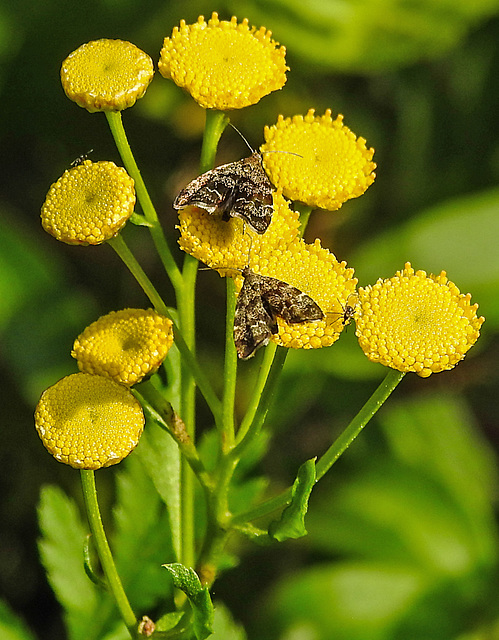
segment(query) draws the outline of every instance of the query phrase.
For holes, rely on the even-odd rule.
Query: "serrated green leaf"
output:
[[[300,466],[296,479],[293,485],[291,502],[284,510],[279,521],[273,521],[269,527],[269,535],[280,542],[290,538],[295,539],[307,535],[307,531],[305,527],[304,519],[308,509],[308,500],[315,483],[316,477],[315,458],[307,461]]]
[[[188,568],[179,563],[172,563],[163,565],[168,571],[172,577],[174,586],[183,591],[187,596],[191,605],[193,614],[193,630],[197,640],[203,640],[211,635],[213,631],[214,610],[208,588],[202,586],[198,576],[192,568]]]
[[[0,637],[3,640],[33,640],[35,638],[24,624],[10,609],[4,601],[0,600]]]
[[[92,619],[98,600],[95,588],[85,573],[83,561],[83,546],[86,533],[75,505],[59,488],[52,486],[42,487],[40,503],[38,509],[39,520],[42,536],[38,544],[42,562],[46,569],[49,581],[59,601],[64,608],[70,637],[74,640],[84,640],[89,637],[88,630],[88,621]]]

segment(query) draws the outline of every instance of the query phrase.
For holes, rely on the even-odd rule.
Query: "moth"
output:
[[[242,218],[257,234],[263,234],[269,226],[272,218],[273,206],[272,195],[274,188],[263,168],[261,153],[253,152],[249,157],[217,167],[208,171],[192,181],[180,192],[173,203],[173,207],[177,210],[190,206],[195,206],[205,210],[210,214],[218,213],[222,215],[223,220],[227,221],[232,217]]]
[[[245,360],[253,356],[259,348],[268,344],[270,337],[278,332],[277,316],[291,324],[320,320],[324,318],[324,314],[316,302],[309,296],[297,288],[275,278],[254,273],[247,265],[242,272],[244,282],[238,297],[235,311],[234,326],[234,340],[238,357]]]

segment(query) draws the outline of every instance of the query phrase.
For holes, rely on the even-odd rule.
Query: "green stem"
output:
[[[401,372],[390,369],[382,382],[343,432],[322,456],[316,466],[316,481],[320,480],[336,461],[357,437],[370,420],[377,412],[402,380],[405,374]]]
[[[233,332],[234,322],[236,296],[235,295],[235,284],[232,278],[226,277],[227,302],[226,319],[225,355],[224,376],[224,390],[222,402],[222,420],[221,425],[222,431],[221,435],[222,439],[221,448],[224,454],[228,452],[233,448],[235,439],[234,428],[234,408],[236,388],[237,372],[237,354],[234,342]]]
[[[107,242],[115,251],[132,274],[158,313],[168,315],[167,307],[148,277],[143,270],[125,241],[121,233],[107,241]]]
[[[181,538],[182,542],[181,561],[187,568],[195,566],[194,501],[195,494],[194,475],[186,458],[181,458]],[[195,360],[195,288],[197,272],[197,261],[188,254],[184,259],[183,277],[184,281],[184,288],[178,299],[179,322],[188,348]],[[181,363],[181,377],[180,414],[184,422],[188,436],[194,444],[196,438],[195,417],[195,382],[190,368],[183,357]]]
[[[262,366],[260,378],[255,388],[257,393],[259,393],[259,402],[257,402],[258,395],[254,394],[252,403],[257,405],[252,418],[251,423],[245,419],[238,435],[238,442],[231,453],[234,459],[240,459],[244,451],[259,434],[271,404],[288,352],[287,348],[277,348],[275,343],[270,343],[266,348],[266,353],[265,366]],[[267,351],[271,352],[267,357]],[[262,384],[265,378],[265,384]],[[269,361],[271,362],[270,368]]]
[[[121,158],[128,173],[133,178],[138,199],[145,217],[149,225],[150,233],[164,267],[178,295],[183,286],[182,276],[168,245],[161,226],[155,209],[135,160],[123,126],[121,112],[105,111],[107,120]]]
[[[152,284],[126,243],[121,233],[120,234],[114,238],[108,240],[108,244],[113,248],[135,278],[154,307],[156,311],[167,317],[173,322],[173,326],[175,338],[175,343],[181,354],[183,361],[189,368],[192,373],[201,392],[214,416],[216,422],[219,422],[221,414],[221,405],[220,401],[216,395],[208,378],[200,368],[192,353],[189,348],[183,335],[175,322],[172,318],[165,304]]]
[[[307,206],[297,202],[297,208],[300,213],[300,224],[299,233],[300,237],[303,237],[306,228],[308,224],[312,209],[310,206]]]
[[[206,113],[205,127],[200,162],[200,172],[204,173],[214,167],[216,152],[219,140],[224,130],[229,122],[229,119],[224,112],[208,109],[207,108]]]
[[[132,391],[139,400],[144,408],[160,427],[164,428],[170,434],[177,444],[182,454],[196,475],[201,485],[207,490],[213,489],[213,482],[200,457],[196,447],[190,438],[183,422],[174,411],[172,405],[165,399],[163,395],[154,385],[150,379],[140,383]]]
[[[371,419],[392,393],[403,378],[405,374],[391,369],[382,382],[346,428],[320,459],[316,466],[316,482],[319,481],[356,438]],[[252,509],[235,517],[232,522],[233,525],[242,524],[269,514],[278,509],[286,506],[291,501],[292,488],[290,487],[279,495],[264,502]]]
[[[259,371],[258,377],[252,391],[246,412],[238,431],[236,441],[237,445],[243,440],[251,426],[255,417],[257,411],[260,405],[262,394],[266,384],[273,363],[277,348],[274,343],[270,343],[264,350],[264,356]]]
[[[181,505],[182,539],[181,562],[186,566],[195,567],[194,518],[194,475],[187,461],[182,458],[181,483]],[[180,326],[187,345],[195,358],[195,290],[198,262],[190,255],[186,253],[182,274],[184,286],[178,296],[178,309]],[[228,121],[227,117],[221,112],[208,109],[206,113],[206,119],[200,163],[200,172],[203,173],[213,167],[219,139]],[[195,415],[195,384],[190,370],[182,358],[181,371],[181,415],[190,438],[194,443],[196,438]]]
[[[117,572],[113,557],[105,534],[98,504],[94,471],[90,470],[81,470],[80,474],[81,478],[83,493],[90,528],[93,535],[93,541],[109,588],[115,600],[123,620],[132,638],[137,638],[137,620],[128,600]]]

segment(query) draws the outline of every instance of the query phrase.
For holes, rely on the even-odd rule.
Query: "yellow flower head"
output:
[[[225,273],[226,269],[243,269],[248,263],[250,252],[252,256],[265,253],[265,247],[283,247],[298,238],[299,214],[291,209],[280,192],[273,192],[273,212],[272,221],[265,234],[258,234],[239,218],[230,218],[228,222],[223,220],[221,215],[207,213],[205,210],[194,207],[187,207],[179,211],[179,215],[181,236],[179,242],[181,249],[213,268],[219,269],[221,273]]]
[[[138,443],[144,424],[144,415],[139,403],[127,388],[108,378],[82,373],[77,373],[61,379],[42,394],[35,411],[35,426],[46,449],[59,461],[79,469],[97,469],[118,463],[132,451]]]
[[[282,318],[277,317],[279,332],[271,338],[278,345],[297,349],[302,348],[307,349],[331,346],[339,337],[344,327],[343,318],[343,307],[351,294],[355,291],[357,281],[353,276],[353,269],[347,268],[345,262],[339,262],[334,255],[320,245],[318,238],[314,244],[308,244],[300,239],[290,244],[285,248],[274,249],[270,246],[261,254],[251,254],[250,268],[257,273],[281,280],[307,294],[318,304],[325,316],[322,320],[288,325]],[[239,290],[242,285],[242,277],[235,280]]]
[[[107,314],[88,326],[76,340],[71,355],[77,360],[80,371],[88,373],[107,376],[124,385],[131,386],[157,370],[167,354],[173,342],[172,321],[152,310],[127,309]]]
[[[213,13],[207,23],[202,15],[195,24],[187,25],[183,19],[179,27],[175,27],[171,37],[165,38],[158,67],[161,74],[166,78],[171,78],[177,85],[185,88],[202,107],[221,110],[238,109],[257,103],[262,97],[275,90],[281,89],[286,81],[285,48],[272,40],[272,33],[263,27],[258,30],[254,27],[250,27],[246,18],[239,24],[236,17],[232,17],[230,21],[220,21],[217,13]]]
[[[376,164],[372,161],[374,150],[366,148],[366,139],[358,137],[343,124],[343,116],[339,115],[333,120],[329,109],[321,116],[314,116],[315,111],[311,108],[305,117],[299,115],[286,119],[280,114],[277,124],[270,127],[266,126],[264,132],[266,142],[261,148],[264,165],[272,183],[277,187],[281,187],[286,197],[303,202],[310,206],[332,211],[340,208],[345,201],[363,194],[374,180]]]
[[[133,213],[135,202],[134,181],[122,167],[117,167],[113,162],[103,161],[94,163],[86,159],[84,162],[64,172],[61,178],[51,186],[41,210],[41,217],[43,228],[57,239],[68,244],[87,245],[96,245],[116,236]]]
[[[405,268],[390,279],[380,280],[374,285],[359,289],[359,301],[355,316],[356,322],[356,333],[361,347],[369,359],[403,372],[412,371],[423,377],[452,368],[462,359],[478,338],[484,318],[477,315],[478,304],[470,305],[471,294],[462,295],[456,285],[447,279],[445,270],[438,275],[428,275],[423,271],[414,271],[410,263],[406,263]]]
[[[90,112],[103,111],[120,111],[134,105],[137,99],[143,96],[154,74],[154,67],[151,58],[144,52],[131,43],[122,40],[100,39],[82,45],[65,59],[61,68],[61,82],[67,97]]]

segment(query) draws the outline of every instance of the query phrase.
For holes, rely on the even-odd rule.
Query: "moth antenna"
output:
[[[249,244],[247,261],[247,265],[249,268],[250,262],[250,258],[252,246],[252,241],[253,239],[251,235],[249,233]],[[244,227],[243,229],[243,234],[244,232]]]
[[[229,124],[240,136],[246,144],[251,152],[254,153],[255,153],[255,151],[251,146],[247,139],[246,138],[238,128],[230,122],[229,123]]]
[[[255,153],[255,150],[253,149],[248,141],[238,128],[230,122],[229,123],[229,124],[240,136],[244,141],[252,153]],[[268,150],[270,151],[264,151],[259,153],[262,155],[265,153],[281,153],[293,155],[297,156],[298,157],[304,157],[297,153],[288,151],[272,150]]]
[[[298,157],[303,158],[303,156],[302,155],[295,152],[286,151],[282,150],[270,150],[266,151],[262,151],[261,153],[260,151],[261,155],[269,153],[280,153],[285,154],[294,155]]]

